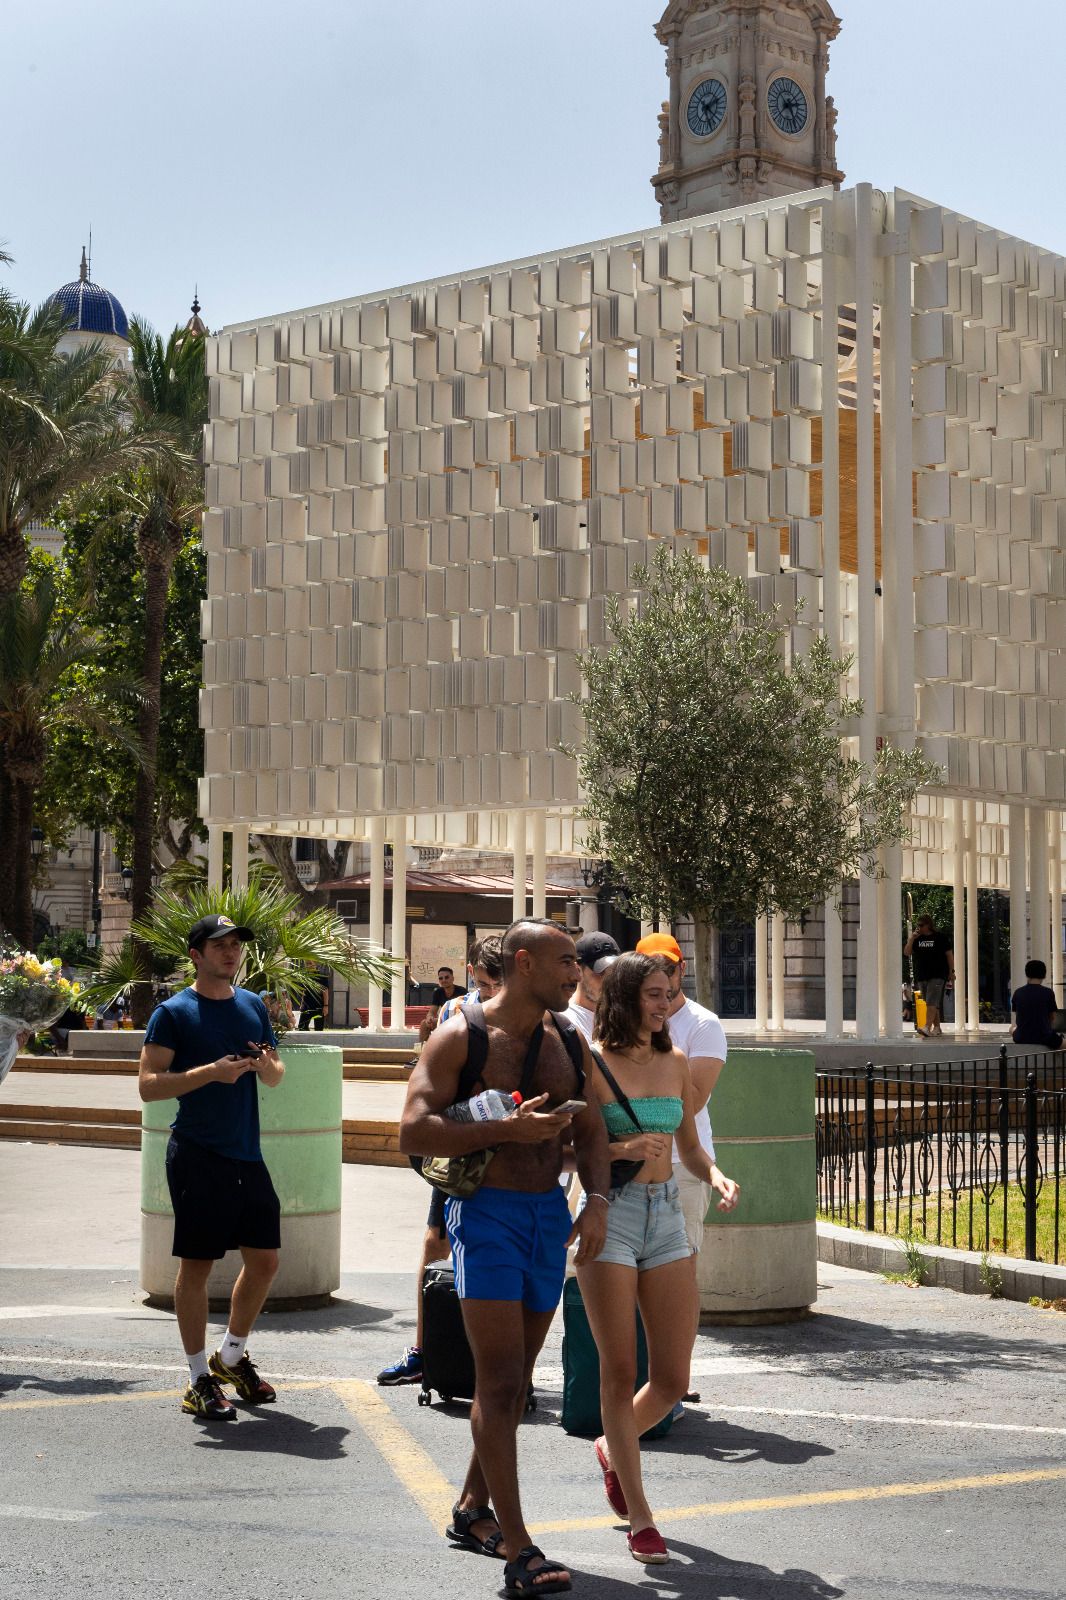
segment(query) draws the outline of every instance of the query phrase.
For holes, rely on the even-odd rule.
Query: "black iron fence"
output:
[[[1066,1251],[1066,1181],[1066,1061],[1061,1054],[1008,1055],[1004,1046],[998,1059],[911,1063],[817,1072],[817,1170],[820,1213],[846,1225],[965,1249],[1007,1254],[1058,1264]]]

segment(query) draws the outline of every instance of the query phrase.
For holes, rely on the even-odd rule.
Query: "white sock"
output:
[[[197,1354],[187,1356],[190,1371],[191,1381],[194,1385],[200,1377],[209,1374],[208,1358],[205,1350]]]
[[[225,1365],[232,1368],[236,1366],[244,1355],[248,1336],[237,1336],[228,1329],[219,1351],[220,1358]]]

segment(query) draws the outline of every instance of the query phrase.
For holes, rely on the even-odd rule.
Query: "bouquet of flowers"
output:
[[[42,961],[34,954],[17,952],[0,954],[0,1084],[4,1080],[18,1052],[21,1035],[31,1034],[55,1021],[69,1008],[78,1006],[79,984],[63,977],[59,959]]]

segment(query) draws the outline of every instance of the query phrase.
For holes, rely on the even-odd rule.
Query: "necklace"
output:
[[[641,1059],[626,1051],[618,1050],[616,1053],[629,1060],[634,1064],[642,1067],[650,1065],[653,1061],[655,1052],[650,1049],[646,1058]]]

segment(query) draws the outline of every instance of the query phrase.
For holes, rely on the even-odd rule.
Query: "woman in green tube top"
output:
[[[595,1019],[594,1068],[586,1080],[586,1094],[600,1103],[608,1130],[613,1167],[606,1246],[596,1260],[576,1269],[582,1295],[600,1357],[602,1414],[605,1433],[594,1445],[610,1505],[629,1522],[628,1544],[635,1559],[656,1564],[669,1559],[646,1498],[640,1468],[639,1437],[670,1411],[686,1390],[698,1313],[696,1274],[671,1158],[672,1136],[685,1166],[716,1192],[720,1209],[731,1210],[738,1201],[738,1185],[723,1175],[698,1142],[693,1113],[693,1090],[687,1060],[671,1043],[667,1020],[670,1003],[669,967],[661,958],[627,953],[607,970]],[[650,1380],[636,1395],[636,1305],[646,1330]]]

